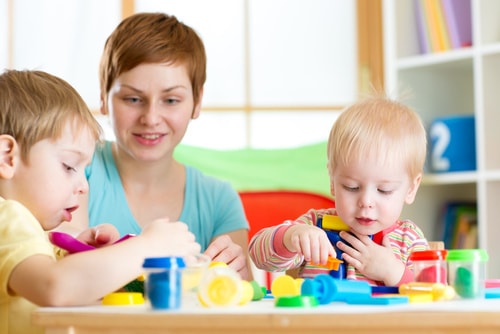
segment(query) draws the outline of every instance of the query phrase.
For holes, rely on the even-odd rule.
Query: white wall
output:
[[[356,96],[357,84],[356,61],[355,2],[337,0],[136,0],[136,11],[167,11],[197,30],[205,42],[208,58],[207,79],[203,104],[212,111],[204,110],[199,119],[193,121],[184,140],[185,144],[222,148],[257,147],[288,147],[326,140],[330,128],[338,113],[334,107],[352,102]],[[5,16],[7,0],[0,0],[0,67],[42,69],[66,79],[79,91],[92,109],[98,110],[99,101],[97,70],[100,54],[106,38],[119,21],[120,0],[14,0],[12,64],[8,64],[7,26]],[[248,114],[244,112],[246,105],[260,110]],[[245,24],[248,24],[248,39],[245,38]]]

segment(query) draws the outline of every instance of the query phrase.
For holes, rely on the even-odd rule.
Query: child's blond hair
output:
[[[329,137],[327,149],[328,167],[331,174],[339,164],[347,166],[354,161],[361,162],[371,154],[377,154],[380,162],[385,163],[404,163],[410,178],[414,178],[422,173],[426,157],[427,141],[425,129],[419,116],[406,105],[383,96],[378,95],[361,100],[343,111],[332,127]]]
[[[98,141],[101,137],[102,130],[99,124],[88,108],[84,101],[74,88],[64,80],[42,71],[16,70],[6,70],[0,77],[0,134],[7,134],[12,136],[20,146],[22,160],[27,162],[28,153],[33,145],[43,139],[59,139],[67,122],[71,122],[72,132],[76,134],[84,129],[89,131]]]

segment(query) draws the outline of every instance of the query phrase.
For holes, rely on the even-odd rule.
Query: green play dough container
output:
[[[486,251],[481,249],[458,249],[454,250],[449,250],[446,258],[448,266],[448,284],[453,286],[458,296],[465,299],[480,299],[485,297],[485,278],[486,264],[488,260],[488,255]]]

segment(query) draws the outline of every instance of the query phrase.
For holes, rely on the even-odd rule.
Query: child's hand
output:
[[[306,261],[319,264],[326,264],[329,256],[335,257],[336,253],[327,236],[324,230],[321,229],[316,226],[304,224],[295,224],[288,228],[288,229],[285,233],[283,240],[285,246],[289,251],[298,253],[302,255]]]
[[[100,225],[87,229],[79,234],[77,237],[78,240],[84,243],[95,247],[99,247],[112,244],[120,238],[120,234],[114,225],[110,224],[100,224]]]
[[[405,268],[404,264],[395,257],[387,238],[384,238],[382,246],[375,243],[369,236],[357,234],[353,232],[355,236],[347,232],[341,232],[340,237],[352,246],[352,248],[340,240],[336,246],[344,252],[342,256],[343,259],[367,277],[373,280],[384,282],[385,285],[396,285],[400,280],[404,272]]]
[[[189,231],[187,225],[182,222],[171,222],[167,219],[157,219],[146,225],[140,235],[136,237],[147,238],[147,246],[150,254],[147,256],[182,256],[200,254],[201,247],[195,240],[194,234]]]
[[[214,240],[207,248],[204,253],[210,257],[212,261],[219,262],[223,262],[240,274],[243,279],[248,279],[250,276],[248,270],[247,257],[242,248],[237,244],[233,242],[231,238],[227,235],[221,235]]]

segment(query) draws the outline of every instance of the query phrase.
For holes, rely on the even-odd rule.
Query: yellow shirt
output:
[[[43,333],[42,328],[31,326],[31,314],[36,306],[27,300],[21,297],[13,295],[8,289],[8,281],[12,271],[18,264],[27,258],[34,255],[43,254],[55,258],[54,248],[49,241],[46,233],[42,228],[40,224],[27,208],[18,202],[10,200],[5,200],[0,197],[0,334],[25,334]]]

